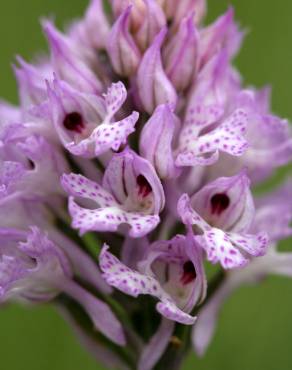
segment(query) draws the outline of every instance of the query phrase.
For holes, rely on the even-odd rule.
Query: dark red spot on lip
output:
[[[28,159],[28,163],[31,170],[34,170],[35,168],[35,163],[30,159]]]
[[[81,114],[77,112],[73,112],[66,114],[66,115],[64,119],[63,124],[66,129],[70,131],[73,131],[77,133],[81,133],[85,126]]]
[[[213,195],[211,199],[211,210],[213,214],[215,214],[219,215],[229,207],[230,201],[229,197],[225,194],[223,193],[218,193],[214,195]]]
[[[143,175],[139,175],[137,178],[137,182],[139,189],[139,190],[138,194],[143,197],[143,198],[147,196],[152,192],[152,188],[148,181],[147,180]]]
[[[184,263],[183,268],[183,274],[181,278],[181,281],[183,285],[186,285],[190,283],[195,280],[197,275],[196,272],[195,268],[192,262],[190,261],[188,261]]]

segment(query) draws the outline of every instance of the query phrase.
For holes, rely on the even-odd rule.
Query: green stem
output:
[[[101,250],[101,243],[96,234],[92,232],[89,232],[82,236],[82,240],[86,249],[93,258],[95,260],[96,260]]]

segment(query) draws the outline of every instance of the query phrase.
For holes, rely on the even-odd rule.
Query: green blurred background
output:
[[[212,370],[292,370],[292,280],[281,278],[269,278],[258,287],[243,287],[227,302],[220,318],[218,330],[205,359],[197,359],[192,354],[183,369]],[[245,79],[246,83],[261,86],[271,84],[273,88],[273,110],[292,121],[292,101],[291,97],[292,69],[292,0],[232,0],[238,19],[249,32],[240,55],[237,59],[237,64]],[[11,370],[81,370],[101,369],[79,345],[69,328],[52,307],[44,306],[31,309],[7,305],[0,310],[0,368]],[[28,59],[46,47],[38,22],[39,17],[54,15],[59,26],[82,13],[88,2],[84,0],[2,0],[0,18],[0,95],[4,98],[17,102],[16,86],[10,66],[15,55],[19,54]],[[212,19],[226,9],[230,2],[223,0],[210,0],[208,19]]]

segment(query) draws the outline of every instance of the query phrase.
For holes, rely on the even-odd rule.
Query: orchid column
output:
[[[204,25],[206,0],[113,0],[106,4],[99,0],[92,0],[83,18],[73,22],[62,34],[50,20],[42,20],[42,28],[48,40],[50,55],[30,64],[18,56],[14,69],[19,91],[19,106],[13,106],[5,102],[0,102],[1,178],[0,247],[0,300],[25,302],[32,304],[51,302],[56,305],[93,356],[108,368],[148,370],[155,369],[179,369],[192,346],[199,356],[204,354],[215,330],[218,313],[226,298],[241,284],[258,282],[269,273],[292,276],[292,254],[277,252],[277,242],[291,236],[292,196],[290,180],[274,192],[254,198],[254,187],[269,178],[276,169],[289,163],[292,157],[292,137],[288,122],[272,114],[269,109],[270,89],[245,88],[243,79],[232,63],[245,35],[235,21],[232,7],[210,25]],[[206,274],[205,267],[214,264],[212,277]]]

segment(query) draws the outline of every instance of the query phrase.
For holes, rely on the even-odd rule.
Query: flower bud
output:
[[[140,151],[142,156],[152,163],[161,179],[175,177],[178,173],[178,169],[175,165],[173,155],[172,144],[174,137],[175,131],[179,123],[177,118],[172,111],[168,104],[158,106],[152,116],[144,126],[141,134],[140,145]]]
[[[180,23],[182,19],[191,13],[194,13],[194,19],[197,24],[201,22],[206,12],[206,0],[182,0],[178,1],[174,0],[158,0],[159,5],[163,8],[166,15],[168,19],[173,21],[176,26]]]
[[[192,81],[192,79],[196,72],[197,67],[198,47],[198,33],[194,24],[192,14],[189,18],[184,18],[180,25],[178,32],[169,42],[165,49],[164,56],[166,73],[168,77],[178,91],[182,91],[187,88]]]
[[[33,65],[26,62],[19,56],[17,59],[19,66],[14,66],[14,72],[18,83],[19,91],[19,95],[22,107],[26,107],[35,104],[39,104],[46,100],[46,92],[45,77],[49,78],[52,71],[48,63],[44,65]]]
[[[162,27],[166,25],[166,19],[163,11],[159,5],[157,4],[155,0],[144,0],[146,5],[146,9],[142,24],[135,36],[137,43],[142,51],[143,50],[147,49],[152,42],[155,36],[158,34]]]
[[[43,24],[44,31],[48,40],[51,52],[52,65],[57,75],[57,77],[64,80],[76,88],[84,92],[93,93],[100,93],[103,89],[102,83],[91,69],[90,60],[83,55],[84,49],[68,37],[59,32],[50,21],[44,21]]]
[[[145,0],[111,0],[111,4],[115,17],[117,18],[130,6],[128,5],[133,5],[133,10],[130,17],[130,26],[132,31],[136,31],[141,25],[143,22],[144,17],[146,12],[146,5],[144,1]]]
[[[79,21],[73,23],[69,29],[69,34],[72,38],[78,42],[82,43],[84,45],[98,49],[105,49],[108,35],[110,30],[110,26],[103,8],[103,0],[92,0],[83,19]]]
[[[234,20],[234,11],[231,7],[225,14],[221,16],[212,24],[206,28],[201,31],[200,36],[201,41],[200,56],[200,68],[206,64],[217,52],[225,48],[229,57],[233,57],[237,52],[240,47],[244,34],[244,32],[240,31],[237,25]]]
[[[168,103],[175,106],[177,99],[177,94],[172,84],[166,75],[162,65],[161,54],[161,46],[166,35],[167,29],[163,28],[155,38],[152,44],[145,53],[140,64],[137,75],[137,84],[139,96],[144,109],[151,115],[157,105]]]
[[[126,76],[130,76],[134,74],[140,62],[141,57],[140,52],[133,38],[129,32],[129,21],[132,9],[134,9],[130,5],[119,17],[115,23],[110,33],[108,41],[108,46],[107,50],[113,66],[115,70],[119,75]]]

